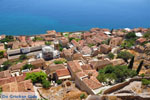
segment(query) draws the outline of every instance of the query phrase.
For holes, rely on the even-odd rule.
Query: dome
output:
[[[42,48],[42,51],[46,53],[47,52],[53,52],[54,51],[53,47],[49,46],[46,46]]]

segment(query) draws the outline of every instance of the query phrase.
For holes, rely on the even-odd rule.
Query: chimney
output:
[[[90,79],[92,75],[92,72],[89,72],[88,75],[88,79]]]

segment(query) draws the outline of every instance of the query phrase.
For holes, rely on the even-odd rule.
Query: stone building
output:
[[[100,52],[106,54],[110,52],[111,51],[111,47],[109,45],[103,44],[100,46]]]

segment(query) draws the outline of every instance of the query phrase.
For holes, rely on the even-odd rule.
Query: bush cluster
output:
[[[111,81],[117,82],[116,83],[125,81],[125,79],[133,77],[137,75],[135,70],[128,69],[128,67],[124,65],[123,66],[119,65],[115,66],[109,65],[104,68],[100,70],[99,69],[99,74],[97,78],[100,82],[105,82],[109,84],[110,80]]]

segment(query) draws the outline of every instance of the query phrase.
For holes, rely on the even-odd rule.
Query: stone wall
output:
[[[87,92],[89,94],[94,94],[92,90],[80,79],[76,76],[75,77],[75,83],[78,88],[83,91]]]
[[[103,94],[109,94],[118,90],[119,90],[128,85],[132,82],[135,81],[141,81],[142,78],[133,78],[128,81],[121,83],[119,83],[104,91]],[[146,78],[149,79],[150,79],[150,78]]]

